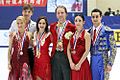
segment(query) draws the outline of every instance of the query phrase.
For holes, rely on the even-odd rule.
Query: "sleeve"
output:
[[[76,30],[76,26],[70,23],[67,25],[70,26],[72,32],[75,33]]]
[[[37,32],[34,32],[34,33],[33,37],[34,35],[33,42],[33,50],[35,56],[36,53],[36,49],[37,41],[36,43],[37,36]]]
[[[76,29],[76,28],[77,27],[73,26],[72,32],[75,33]]]
[[[50,32],[50,40],[52,44],[53,42],[53,36]]]
[[[116,54],[116,42],[114,38],[114,34],[113,31],[110,31],[108,37],[108,41],[110,53],[108,57],[108,65],[112,66],[114,62]]]
[[[53,34],[51,26],[50,25],[50,30],[51,34],[50,37],[52,45],[51,55],[51,59],[53,57],[54,53],[54,45],[55,47],[54,41]]]
[[[55,44],[56,46],[55,41],[54,30],[54,26],[56,26],[56,23],[52,23],[50,26],[51,38],[51,40],[53,44],[52,44],[51,57],[52,58],[55,52],[54,48],[55,50]]]
[[[48,27],[51,33],[52,33],[52,25],[51,25]]]
[[[36,31],[37,31],[36,26],[36,22],[35,22],[31,20],[30,27],[28,26],[29,27],[29,31],[33,33]]]
[[[10,28],[9,29],[9,33],[14,32],[17,30],[16,20],[14,20],[11,24]]]
[[[33,39],[33,45],[34,47],[38,44],[36,42],[37,36],[37,32],[34,32]]]

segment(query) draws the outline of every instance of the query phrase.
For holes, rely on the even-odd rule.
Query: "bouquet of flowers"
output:
[[[74,34],[70,31],[68,32],[64,35],[65,38],[69,40],[72,36]]]

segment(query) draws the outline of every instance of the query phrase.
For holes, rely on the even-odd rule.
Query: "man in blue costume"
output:
[[[116,46],[113,34],[114,32],[109,27],[104,25],[101,23],[102,17],[102,12],[98,9],[94,9],[93,11],[92,9],[91,16],[91,17],[93,25],[88,31],[91,35],[92,44],[91,45],[91,52],[90,50],[91,56],[91,65],[92,77],[93,79],[91,80],[108,80],[109,78],[109,74],[112,68],[113,63],[115,58],[116,52]]]

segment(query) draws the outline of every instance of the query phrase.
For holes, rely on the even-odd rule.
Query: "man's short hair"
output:
[[[101,17],[102,15],[102,11],[96,8],[92,10],[91,14],[91,16],[93,12],[99,12]]]
[[[67,14],[67,10],[65,6],[61,5],[57,6],[57,8],[55,9],[55,13],[57,13],[57,9],[59,8],[63,8],[64,9],[66,14]]]
[[[34,9],[33,6],[30,2],[29,4],[24,4],[22,10],[27,10],[30,9],[33,13]]]

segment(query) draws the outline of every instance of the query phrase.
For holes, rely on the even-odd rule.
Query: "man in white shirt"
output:
[[[26,30],[32,33],[32,37],[33,36],[33,34],[36,30],[36,22],[35,22],[31,20],[31,16],[33,15],[33,10],[34,12],[33,6],[30,4],[25,4],[22,9],[22,14],[25,18],[26,22]],[[34,60],[33,62],[34,58],[33,60],[34,56],[33,55],[32,42],[32,38],[31,39],[28,50],[29,56],[30,65],[31,71],[32,71]],[[9,30],[9,35],[10,41],[13,37],[13,32],[17,32],[18,30],[16,22],[16,20],[14,20],[11,25],[11,26]]]

